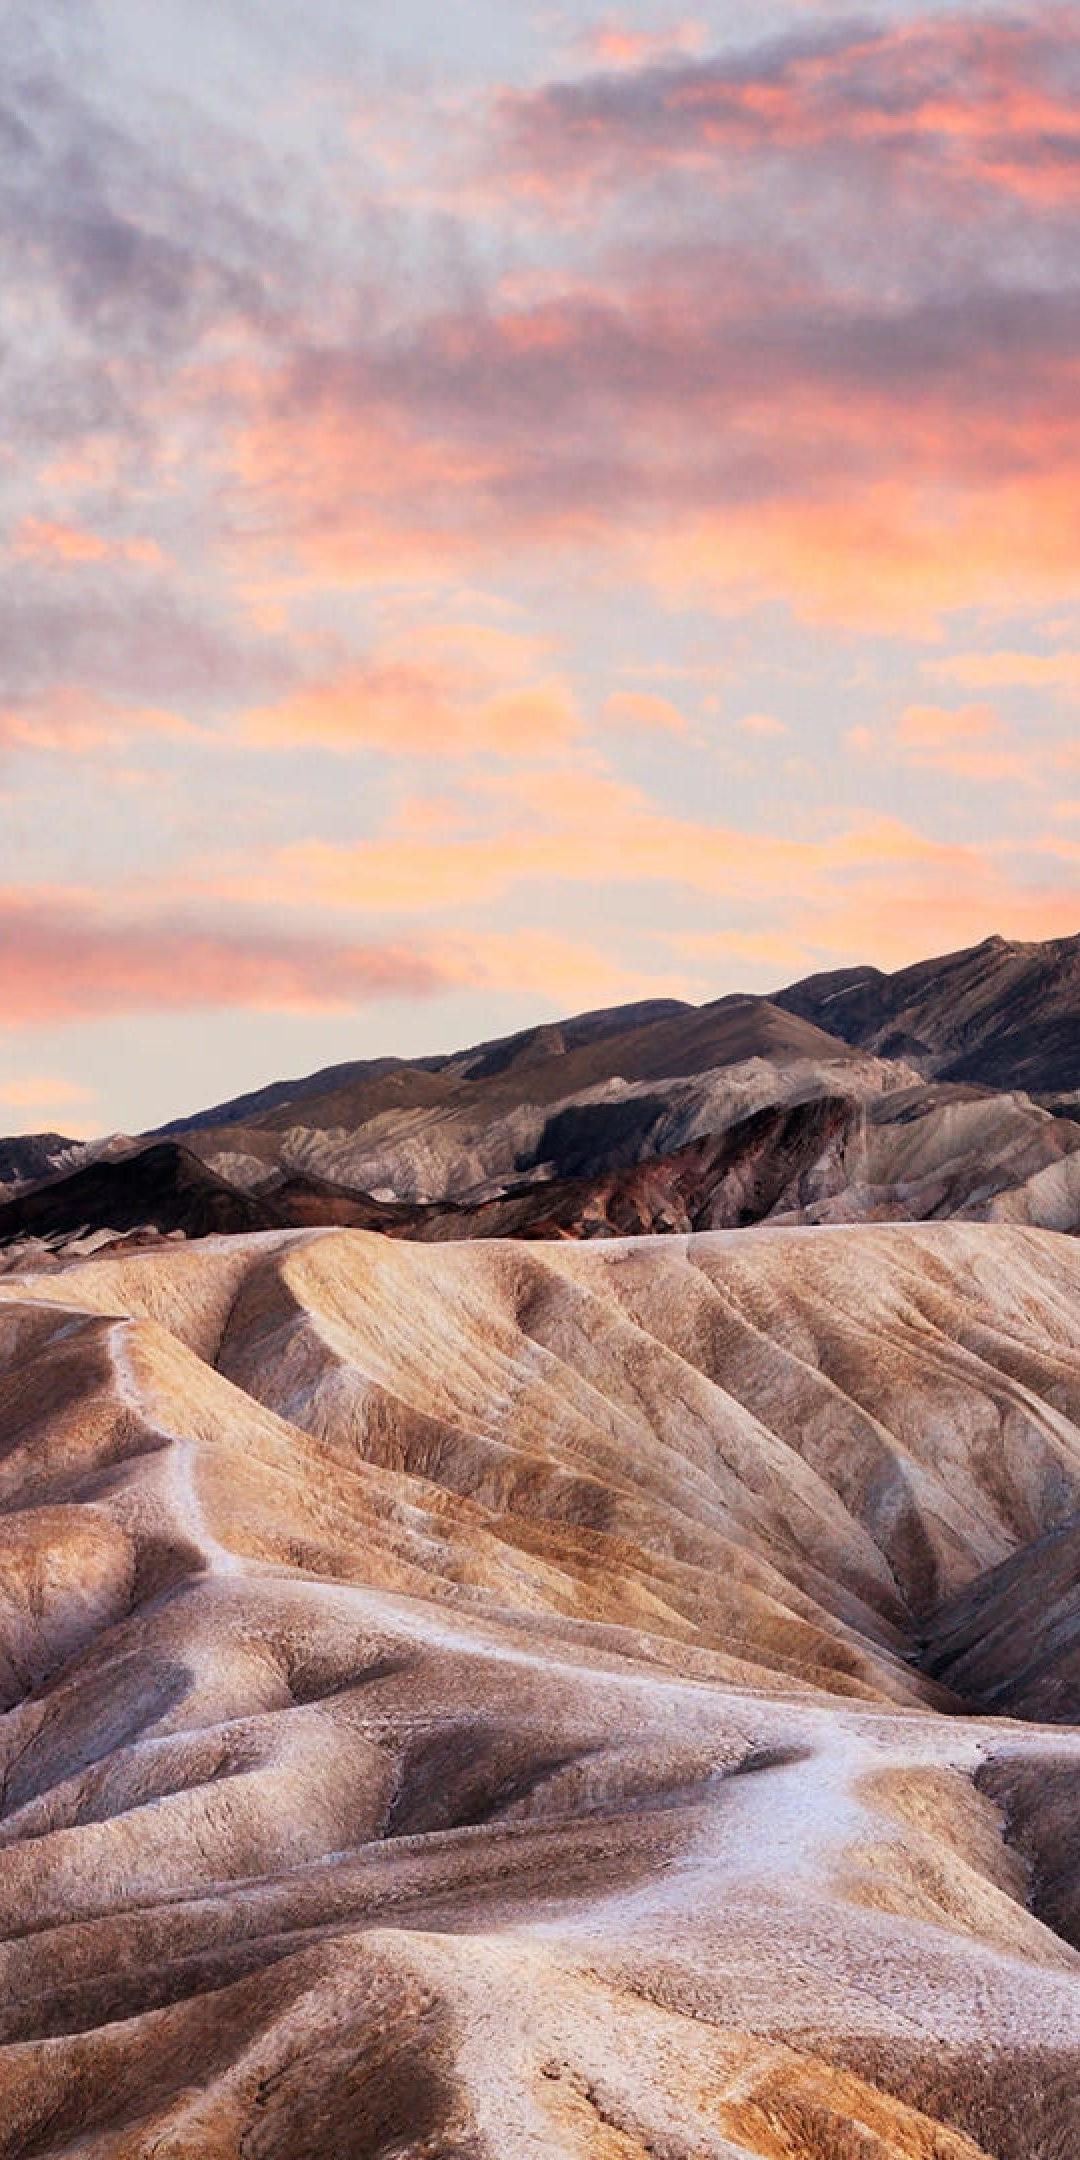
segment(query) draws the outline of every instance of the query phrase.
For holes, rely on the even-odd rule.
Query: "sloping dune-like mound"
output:
[[[1074,1521],[1080,1511],[1080,1247],[1016,1225],[950,1224],[749,1231],[583,1244],[403,1244],[359,1231],[272,1232],[130,1251],[0,1282],[0,2154],[121,2160],[450,2160],[563,2154],[598,2160],[1070,2160],[1080,2150],[1076,1810]],[[1052,1575],[1053,1705],[999,1647],[1013,1600],[1030,1616]],[[1057,1725],[975,1714],[1014,1706]]]

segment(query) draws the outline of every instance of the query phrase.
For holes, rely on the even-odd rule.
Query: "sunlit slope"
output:
[[[323,1436],[347,1434],[358,1453],[469,1493],[506,1512],[618,1531],[646,1506],[690,1542],[712,1525],[772,1559],[847,1586],[889,1617],[929,1604],[1067,1515],[1077,1502],[1079,1379],[1074,1303],[1080,1258],[1069,1242],[1031,1232],[896,1226],[869,1230],[762,1232],[596,1246],[473,1246],[434,1252],[334,1234],[286,1244],[248,1278],[219,1344],[219,1366],[246,1391]]]

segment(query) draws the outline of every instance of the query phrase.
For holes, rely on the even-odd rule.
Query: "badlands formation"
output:
[[[147,1235],[200,1235],[337,1225],[413,1239],[604,1237],[772,1224],[954,1219],[1014,1222],[1074,1233],[1080,1226],[1080,938],[1033,945],[986,944],[888,977],[870,968],[810,979],[768,999],[739,995],[697,1009],[668,1000],[587,1014],[446,1057],[365,1060],[277,1083],[138,1139],[118,1136],[84,1149],[54,1133],[0,1143],[0,1267],[46,1262],[50,1255]]]
[[[0,2154],[13,2160],[490,2160],[1074,2160],[1080,2149],[1080,1932],[1077,1537],[1080,1508],[1080,1246],[1024,1223],[955,1221],[756,1228],[637,1239],[419,1242],[327,1227],[124,1246],[0,1281],[1,1676]]]

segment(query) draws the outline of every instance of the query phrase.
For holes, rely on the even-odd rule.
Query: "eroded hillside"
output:
[[[1057,1660],[1050,1726],[981,1716],[980,1605],[997,1712],[1029,1707],[1031,1673],[994,1663],[1002,1612],[1044,1550],[1065,1551],[1080,1503],[1079,1251],[1072,1241],[1021,1228],[956,1225],[746,1232],[594,1244],[414,1246],[350,1231],[235,1237],[109,1257],[0,1285],[4,1663],[0,2151],[22,2155],[433,2155],[788,2155],[793,2160],[1065,2160],[1076,2149],[1080,1958],[1066,1939],[1075,1909],[1075,1592],[1062,1575],[1041,1662]]]

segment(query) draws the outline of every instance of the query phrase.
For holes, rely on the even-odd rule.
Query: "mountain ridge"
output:
[[[977,945],[890,973],[859,967],[809,977],[776,993],[775,1003],[829,1028],[849,1043],[923,1060],[931,1077],[1009,1085],[1048,1094],[1077,1085],[1080,1072],[1080,935],[1025,944],[1011,943],[995,934]]]
[[[810,1221],[949,1217],[1025,1220],[1063,1231],[1080,1229],[1080,937],[1018,946],[1000,938],[889,974],[868,966],[809,978],[770,999],[737,993],[698,1007],[667,999],[593,1010],[433,1058],[348,1061],[250,1092],[141,1137],[91,1144],[73,1164],[67,1143],[28,1143],[30,1168],[0,1208],[0,1248],[33,1236],[55,1245],[86,1236],[234,1233],[293,1222],[345,1222],[405,1236],[588,1236],[711,1225],[728,1219],[721,1192],[742,1146],[757,1155],[742,1215],[749,1222],[768,1214]],[[836,1156],[785,1174],[792,1134],[805,1153],[815,1117],[838,1117]]]

